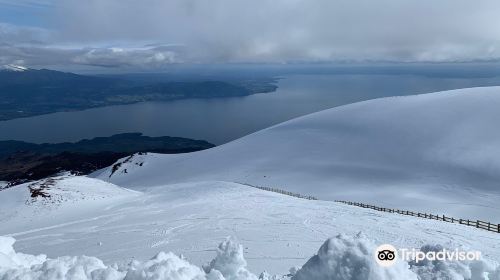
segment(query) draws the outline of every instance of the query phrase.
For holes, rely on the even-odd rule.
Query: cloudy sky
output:
[[[0,0],[0,64],[12,63],[35,67],[88,66],[129,69],[158,69],[174,63],[231,63],[248,62],[253,63],[322,62],[351,61],[355,62],[376,61],[395,61],[402,62],[429,61],[435,62],[489,60],[499,60],[500,53],[500,1],[496,0],[308,0],[65,0]]]

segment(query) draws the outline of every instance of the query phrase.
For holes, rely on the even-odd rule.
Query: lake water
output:
[[[500,79],[495,77],[485,78],[464,78],[434,77],[427,75],[331,74],[315,75],[290,75],[282,77],[278,83],[279,89],[275,92],[235,98],[185,100],[169,102],[149,102],[127,105],[104,107],[72,112],[64,112],[0,122],[0,140],[20,140],[39,143],[44,142],[64,142],[128,132],[140,132],[150,136],[178,136],[206,140],[215,144],[221,144],[284,121],[310,113],[359,101],[389,96],[418,94],[450,89],[478,86],[500,85]]]

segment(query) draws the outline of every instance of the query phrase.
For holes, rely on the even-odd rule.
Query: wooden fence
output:
[[[461,219],[457,219],[452,217],[448,217],[444,215],[435,215],[426,213],[422,213],[404,210],[395,209],[375,206],[361,203],[346,201],[338,200],[334,201],[345,204],[364,208],[373,209],[373,210],[399,214],[404,215],[429,219],[453,223],[456,223],[469,226],[476,227],[476,228],[490,231],[500,233],[500,224],[494,224],[489,222],[478,220]]]
[[[239,182],[235,182],[242,185],[244,185],[262,190],[267,191],[273,192],[298,198],[300,198],[310,200],[318,200],[316,197],[307,195],[304,195],[283,190],[278,188],[268,187],[258,186],[246,183]]]

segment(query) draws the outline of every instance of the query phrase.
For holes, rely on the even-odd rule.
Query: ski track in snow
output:
[[[483,252],[483,256],[495,260],[500,259],[500,235],[465,226],[374,211],[326,201],[311,201],[277,194],[234,183],[222,182],[200,182],[162,186],[144,189],[142,194],[136,194],[116,200],[104,199],[108,203],[81,205],[90,213],[101,212],[100,215],[83,219],[73,220],[71,215],[63,217],[58,221],[43,212],[37,219],[48,226],[21,231],[15,229],[26,226],[22,219],[5,221],[0,231],[0,235],[11,235],[17,238],[16,250],[32,254],[46,253],[50,258],[69,254],[95,256],[107,262],[127,262],[132,259],[146,259],[161,251],[172,251],[185,256],[194,264],[201,265],[213,256],[215,246],[228,236],[235,236],[244,246],[244,252],[249,263],[249,269],[253,271],[267,270],[273,273],[285,273],[291,267],[303,264],[327,238],[341,233],[353,235],[361,231],[379,243],[389,243],[399,246],[418,248],[424,244],[433,244],[437,243],[454,247],[463,245]],[[48,213],[60,211],[52,209]]]

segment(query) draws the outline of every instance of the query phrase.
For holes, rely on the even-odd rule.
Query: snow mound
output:
[[[0,236],[0,272],[5,267],[23,267],[28,268],[35,264],[41,263],[46,260],[46,256],[42,255],[36,256],[19,253],[16,253],[13,248],[13,244],[15,243],[15,239],[11,237],[6,237]]]
[[[500,280],[500,267],[497,263],[485,260],[465,261],[449,260],[445,261],[435,260],[413,261],[407,262],[399,259],[391,267],[382,267],[376,261],[374,255],[376,248],[375,244],[361,233],[353,237],[342,235],[329,239],[322,245],[317,254],[307,261],[301,269],[293,276],[291,280],[328,280],[332,279],[341,280],[452,280]],[[439,252],[444,248],[440,245],[425,245],[420,248],[420,252]]]
[[[25,200],[25,204],[62,204],[66,202],[74,203],[83,200],[96,200],[124,195],[129,195],[137,192],[122,188],[113,184],[84,176],[80,176],[62,175],[63,176],[50,177],[36,181],[19,185],[12,188],[1,190],[2,194],[2,198],[5,197],[7,201],[13,193],[21,193]]]
[[[466,279],[475,280],[500,280],[500,267],[495,263],[486,260],[474,261],[447,261],[435,260],[433,261],[425,260],[419,263],[412,261],[410,263],[412,271],[418,274],[420,280],[432,280],[436,279],[457,280],[462,280]],[[424,253],[431,252],[439,252],[444,248],[440,245],[425,245],[419,250]]]
[[[85,217],[92,212],[88,211],[100,205],[101,209],[114,202],[134,197],[140,194],[139,192],[126,189],[104,181],[83,176],[79,176],[61,175],[63,176],[52,177],[15,186],[15,187],[4,189],[0,189],[0,222],[7,228],[10,223],[22,225],[22,228],[32,228],[38,225],[43,226],[50,225],[57,222],[56,216],[72,216],[72,220],[76,218],[73,214],[80,213]]]
[[[243,256],[243,247],[233,239],[229,238],[217,247],[217,256],[203,269],[191,264],[187,260],[172,253],[161,252],[151,259],[143,262],[135,260],[126,265],[105,265],[99,258],[83,256],[75,257],[66,256],[53,259],[49,259],[44,255],[33,256],[15,252],[12,246],[16,240],[10,237],[0,237],[0,279],[7,280],[27,279],[34,280],[70,279],[89,280],[225,280],[267,280],[276,279],[307,280],[412,280],[500,280],[500,266],[494,263],[485,261],[464,262],[454,261],[430,261],[417,264],[398,260],[392,267],[383,267],[378,265],[375,260],[374,255],[376,248],[375,244],[361,233],[353,237],[342,235],[327,240],[320,248],[317,254],[310,259],[298,271],[291,269],[291,274],[282,276],[275,275],[271,276],[265,272],[261,273],[259,278],[246,269],[246,261]],[[422,247],[422,251],[438,250],[443,247],[426,245]]]
[[[129,190],[104,181],[83,176],[62,175],[60,176],[50,177],[36,181],[22,184],[11,188],[0,189],[2,196],[0,196],[0,202],[7,202],[14,196],[18,196],[23,198],[23,204],[30,205],[54,205],[68,203],[73,203],[84,200],[97,200],[119,196],[125,196],[137,193],[136,191]]]
[[[217,249],[217,254],[216,258],[211,261],[209,266],[205,267],[205,271],[211,271],[213,270],[220,271],[226,280],[257,280],[257,277],[251,273],[246,269],[247,263],[243,255],[243,249],[242,245],[238,244],[234,239],[228,238],[225,242],[221,243]]]
[[[42,204],[46,205],[53,204],[73,203],[86,200],[97,200],[115,197],[121,195],[129,195],[134,192],[115,185],[83,176],[60,176],[56,177],[51,177],[23,185],[18,187],[27,187],[30,193],[30,198],[25,202],[28,204]]]
[[[174,280],[189,279],[207,279],[204,271],[199,268],[180,258],[172,253],[167,253],[161,252],[150,260],[145,262],[133,261],[127,271],[124,279],[132,280],[147,279],[170,279]]]
[[[342,235],[327,240],[320,248],[317,254],[307,261],[305,265],[293,276],[292,280],[328,280],[332,279],[341,280],[418,280],[417,275],[409,269],[408,263],[399,260],[395,265],[385,268],[379,265],[374,258],[374,254],[376,247],[374,243],[361,234],[359,234],[353,238]]]
[[[16,253],[12,247],[15,241],[12,237],[0,237],[0,280],[31,279],[50,280],[54,279],[105,280],[202,280],[257,280],[257,277],[246,270],[246,262],[243,256],[242,247],[231,239],[227,240],[220,245],[217,251],[217,257],[205,268],[207,272],[172,253],[161,252],[151,259],[145,262],[133,261],[127,265],[117,266],[119,265],[106,266],[99,258],[83,256],[75,257],[66,256],[53,259],[49,259],[44,255],[35,256]]]

